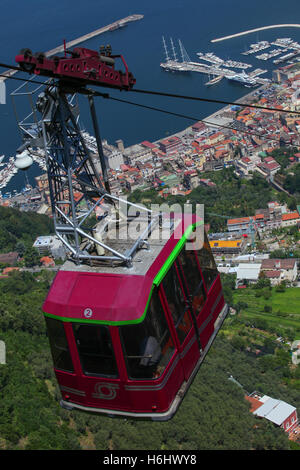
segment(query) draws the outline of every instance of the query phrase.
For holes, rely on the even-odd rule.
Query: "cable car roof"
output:
[[[149,250],[140,250],[137,254],[132,269],[124,266],[112,267],[90,267],[86,265],[77,265],[69,261],[59,271],[51,287],[43,306],[46,315],[58,317],[64,321],[113,324],[117,325],[138,323],[143,320],[154,286],[159,284],[185,243],[195,225],[195,216],[186,216],[178,220],[173,235],[169,240],[150,240]]]

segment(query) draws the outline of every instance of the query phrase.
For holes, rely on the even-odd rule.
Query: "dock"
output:
[[[212,43],[222,41],[233,38],[264,30],[272,29],[277,28],[284,28],[289,27],[300,28],[300,24],[276,24],[278,25],[273,25],[262,27],[256,28],[238,33],[230,35],[215,39],[211,40]]]
[[[213,79],[206,83],[206,84],[210,85],[216,83],[222,79],[218,77],[229,78],[237,74],[232,70],[219,67],[212,65],[208,65],[196,62],[180,62],[173,60],[168,61],[160,64],[161,68],[167,71],[174,72],[196,72],[204,74],[216,76]],[[257,85],[262,85],[270,82],[270,80],[261,78],[258,76],[266,72],[266,70],[260,69],[256,69],[248,76],[255,79]]]
[[[66,43],[66,48],[68,49],[86,41],[107,32],[113,31],[123,27],[128,23],[135,21],[141,20],[145,15],[135,14],[116,21],[106,26],[100,28],[94,31]],[[64,46],[63,44],[52,49],[45,53],[45,56],[48,57],[55,55],[64,51]],[[0,81],[3,81],[18,72],[17,70],[10,69],[2,73],[6,77],[0,77]]]
[[[233,75],[237,72],[231,70],[215,66],[216,65],[209,65],[196,62],[181,62],[169,60],[169,61],[159,64],[162,68],[168,71],[187,72],[196,72],[203,73],[209,75],[213,75],[217,76],[224,75]]]

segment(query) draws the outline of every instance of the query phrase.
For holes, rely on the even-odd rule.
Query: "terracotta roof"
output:
[[[17,252],[10,252],[8,253],[1,253],[0,256],[0,263],[7,264],[11,263],[15,263],[17,261],[18,257],[19,256]]]
[[[245,223],[249,222],[249,217],[241,217],[243,218],[229,219],[227,222],[227,224],[233,224],[231,225]]]
[[[245,396],[245,399],[250,402],[251,406],[251,407],[250,411],[253,412],[261,406],[262,406],[262,402],[261,402],[257,399],[249,396]]]
[[[266,270],[268,271],[264,271],[264,275],[268,278],[279,278],[281,273],[280,271],[276,270]]]
[[[14,271],[15,270],[19,270],[19,268],[17,267],[7,267],[3,269],[2,274],[2,275],[6,275],[10,272]]]
[[[268,270],[289,269],[293,269],[296,262],[296,260],[294,259],[265,259],[262,261],[261,268],[263,270]]]
[[[282,221],[298,219],[300,219],[298,212],[294,211],[296,212],[287,213],[282,215]]]

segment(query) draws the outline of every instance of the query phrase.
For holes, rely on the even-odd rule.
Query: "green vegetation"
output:
[[[47,235],[53,232],[53,221],[47,216],[37,214],[33,212],[21,212],[12,208],[7,208],[0,206],[0,252],[18,251],[20,253],[24,253],[27,248],[31,247],[37,236],[42,235]]]
[[[51,357],[41,307],[53,275],[45,271],[36,275],[15,272],[0,282],[0,338],[6,342],[7,352],[7,364],[0,366],[0,449],[24,449],[28,450],[43,449],[151,450],[258,449],[291,449],[286,433],[265,420],[258,420],[249,412],[250,405],[244,398],[245,390],[251,392],[257,390],[288,402],[299,408],[300,403],[299,388],[299,373],[290,368],[290,357],[278,343],[273,341],[273,334],[259,327],[251,328],[252,318],[244,317],[245,304],[250,305],[254,289],[244,289],[245,296],[240,297],[240,291],[234,291],[232,298],[235,304],[243,302],[237,315],[229,316],[194,381],[176,416],[170,421],[162,423],[116,419],[73,411],[69,412],[59,407],[60,392],[53,373]],[[264,344],[269,354],[257,357],[247,350],[247,346]],[[294,305],[297,301],[296,289],[292,289],[289,313],[297,316]],[[285,294],[272,291],[272,297],[280,307],[283,303]],[[244,390],[228,379],[231,375],[242,384]],[[229,294],[232,279],[225,280]],[[262,301],[259,305],[260,315],[264,316]]]
[[[238,305],[241,301],[245,304],[240,312],[240,316],[248,321],[249,323],[259,321],[265,322],[265,326],[275,333],[279,336],[283,335],[291,340],[296,339],[300,339],[300,288],[284,288],[280,293],[280,288],[263,288],[259,289],[251,288],[234,290],[233,299],[234,305]]]
[[[289,205],[295,205],[295,201],[284,193],[280,193],[273,189],[264,178],[257,173],[254,173],[252,179],[244,179],[236,176],[232,167],[217,171],[201,173],[201,178],[208,178],[217,185],[214,187],[209,187],[199,186],[186,196],[168,196],[167,200],[161,198],[154,189],[145,191],[137,190],[130,194],[129,199],[133,202],[141,202],[148,206],[149,203],[156,204],[168,203],[168,205],[189,203],[194,207],[198,204],[204,204],[205,212],[205,222],[210,223],[212,231],[220,231],[225,229],[227,216],[233,218],[254,215],[257,208],[267,208],[267,203],[275,199],[282,202],[286,202]]]
[[[300,164],[298,164],[291,169],[286,171],[286,176],[284,184],[284,188],[291,194],[299,193],[300,189]]]
[[[13,272],[8,277],[0,280],[0,339],[6,342],[6,365],[0,365],[0,450],[70,450],[85,449],[108,450],[238,450],[271,449],[278,450],[299,449],[298,444],[291,444],[285,432],[267,421],[255,418],[250,411],[250,405],[244,398],[246,391],[251,392],[255,390],[285,401],[300,409],[300,367],[292,366],[287,341],[299,336],[299,313],[296,307],[299,302],[298,289],[284,288],[283,292],[271,289],[263,279],[257,287],[234,291],[234,277],[223,276],[224,293],[228,302],[236,308],[236,315],[229,315],[176,415],[171,421],[160,423],[109,418],[76,411],[68,412],[59,406],[60,392],[53,372],[50,350],[41,308],[54,274],[45,270],[39,273]],[[29,235],[23,233],[22,244],[35,235],[31,226]],[[241,384],[242,388],[228,378],[232,376]],[[284,339],[283,343],[277,341],[278,335]],[[0,239],[4,238],[0,227]],[[279,316],[277,309],[284,315]],[[257,348],[262,352],[257,355]]]

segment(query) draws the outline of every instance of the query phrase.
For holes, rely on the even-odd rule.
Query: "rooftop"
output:
[[[296,261],[295,259],[274,259],[268,258],[270,259],[264,259],[262,262],[262,267],[261,265],[262,270],[266,270],[270,269],[272,270],[289,269],[293,269],[295,265]]]
[[[261,406],[255,410],[253,414],[260,417],[263,417],[276,424],[280,426],[296,409],[296,408],[283,401],[265,396],[263,398],[265,399]]]

